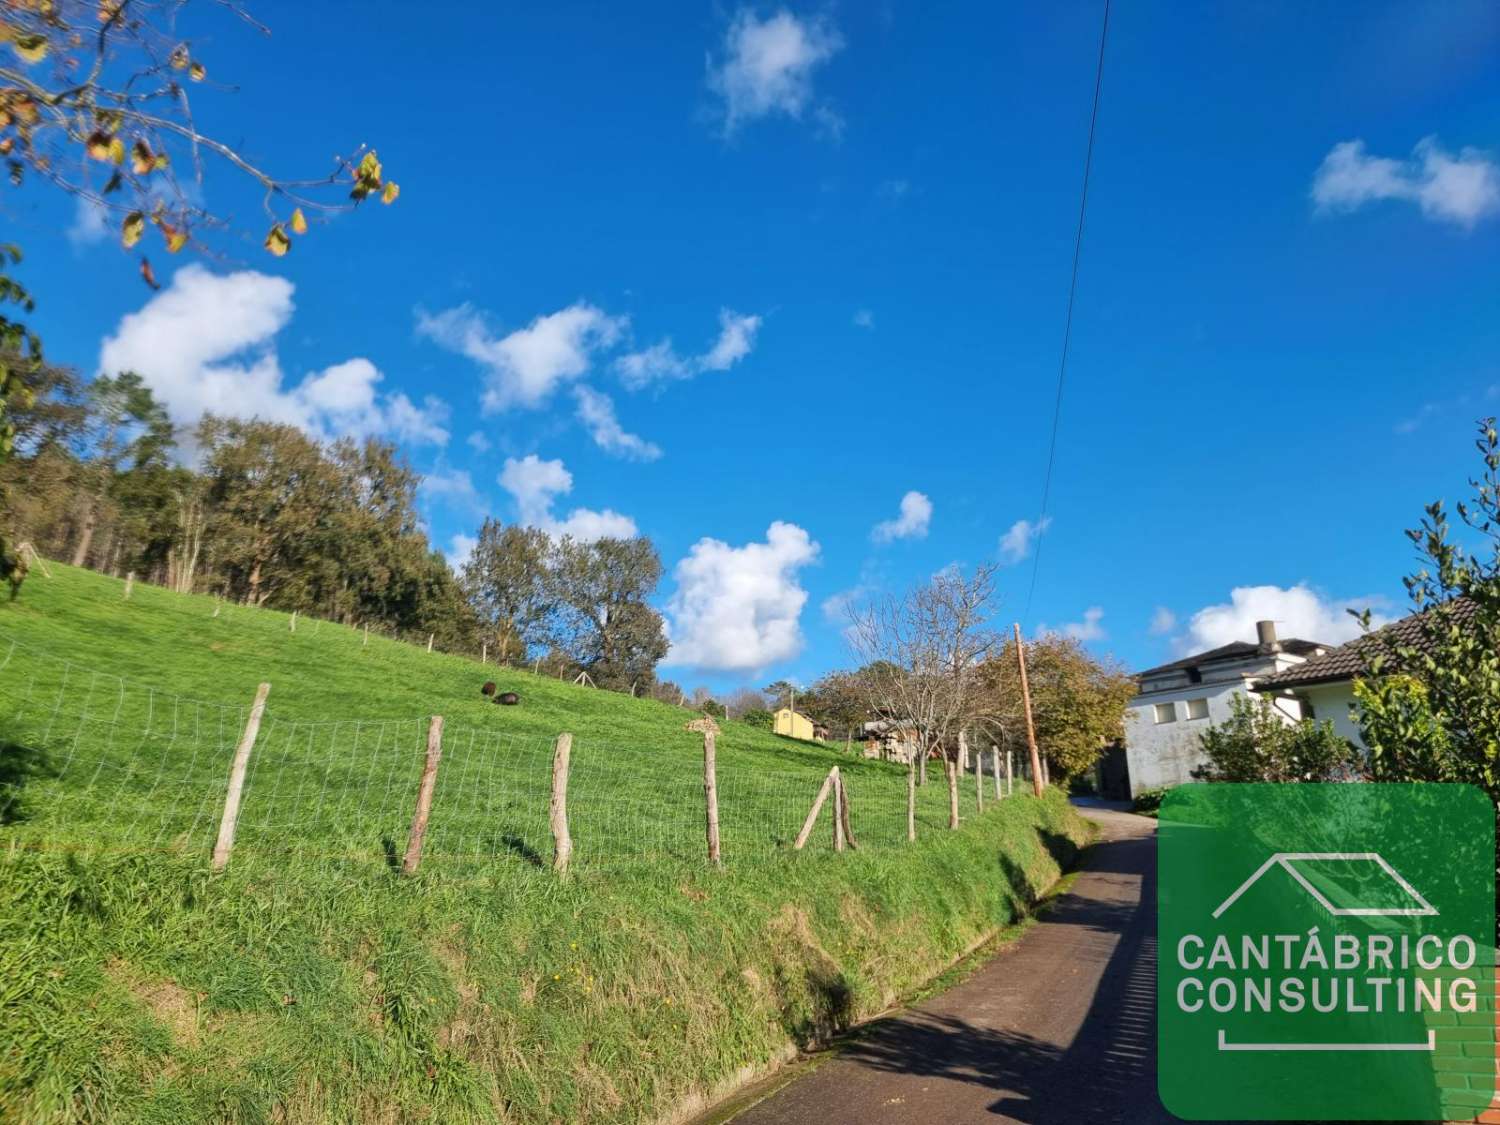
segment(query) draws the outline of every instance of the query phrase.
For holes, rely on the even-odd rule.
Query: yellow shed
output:
[[[817,740],[814,725],[811,719],[788,708],[781,708],[775,712],[773,729],[776,734],[807,741]]]

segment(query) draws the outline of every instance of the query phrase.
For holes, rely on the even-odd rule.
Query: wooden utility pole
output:
[[[555,744],[550,809],[550,824],[555,846],[553,868],[560,873],[566,872],[573,848],[567,817],[566,797],[569,772],[572,737],[570,733],[559,734]]]
[[[1039,797],[1043,791],[1043,775],[1036,741],[1022,635],[1018,621],[1014,626],[1014,635],[1016,646],[1025,715],[1028,746],[1032,774],[1034,794]]]
[[[402,867],[404,875],[413,875],[418,867],[430,815],[437,774],[441,756],[442,716],[433,715],[430,720],[424,768],[419,785],[418,797]]]
[[[233,846],[239,809],[250,755],[256,740],[271,684],[260,684],[234,757],[218,836],[212,856],[212,870],[221,870],[226,866]]]

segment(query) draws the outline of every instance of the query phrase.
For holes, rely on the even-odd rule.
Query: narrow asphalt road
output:
[[[828,1125],[846,1122],[963,1125],[980,1122],[1018,1122],[1030,1125],[1087,1125],[1094,1122],[1151,1125],[1177,1121],[1162,1108],[1156,1092],[1155,1056],[1156,860],[1155,821],[1125,813],[1092,806],[1081,810],[1100,824],[1102,834],[1068,893],[1059,897],[1020,941],[956,987],[906,1012],[873,1025],[834,1058],[734,1118],[736,1125]]]

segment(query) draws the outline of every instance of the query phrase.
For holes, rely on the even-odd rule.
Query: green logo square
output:
[[[1187,784],[1169,792],[1160,813],[1158,917],[1159,1093],[1167,1109],[1187,1120],[1436,1120],[1470,1118],[1489,1105],[1495,1086],[1495,807],[1479,789],[1460,785],[1307,784]]]

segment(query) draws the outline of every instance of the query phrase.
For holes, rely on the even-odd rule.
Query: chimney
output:
[[[1262,651],[1268,653],[1281,652],[1281,646],[1277,638],[1275,622],[1270,620],[1262,620],[1256,622],[1259,646]]]

